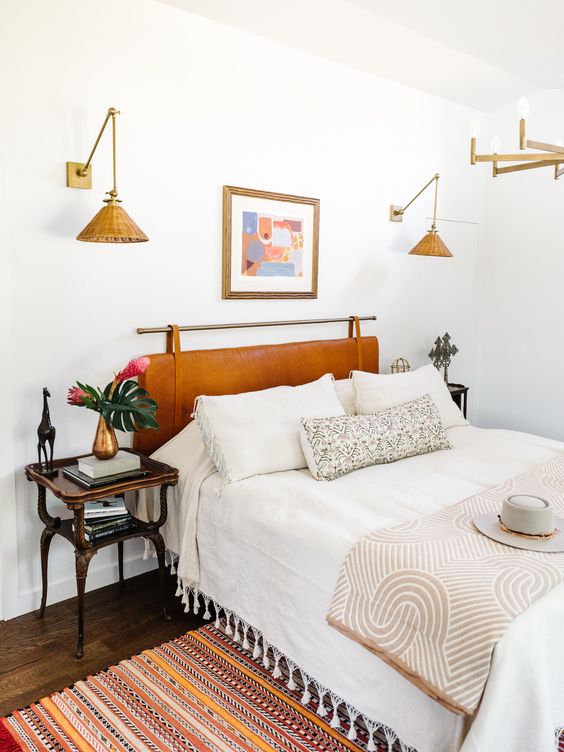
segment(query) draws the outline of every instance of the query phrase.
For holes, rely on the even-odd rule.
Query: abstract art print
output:
[[[223,205],[223,298],[317,298],[317,287],[319,218],[319,200],[315,199],[228,186],[224,186]]]

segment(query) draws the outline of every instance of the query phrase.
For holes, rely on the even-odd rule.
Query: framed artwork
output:
[[[223,299],[298,298],[317,298],[318,270],[319,219],[320,199],[308,198],[229,186],[224,186],[223,199]]]

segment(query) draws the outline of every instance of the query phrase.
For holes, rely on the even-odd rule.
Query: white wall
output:
[[[553,167],[488,178],[487,199],[487,218],[483,234],[481,261],[481,317],[479,327],[477,421],[484,426],[499,426],[564,439],[564,401],[561,394],[564,369],[564,349],[561,344],[564,322],[564,179],[554,180]],[[542,92],[530,97],[531,113],[528,123],[528,138],[553,143],[558,139],[564,139],[564,90]],[[513,105],[492,114],[482,140],[482,150],[489,150],[491,136],[498,135],[504,152],[518,151],[517,107]],[[475,166],[485,171],[491,176],[491,167]]]
[[[41,527],[36,515],[34,489],[23,477],[22,466],[35,459],[42,386],[48,385],[53,395],[51,413],[57,429],[56,456],[61,457],[89,449],[97,416],[65,404],[66,389],[76,378],[101,385],[131,356],[163,348],[162,336],[137,337],[136,326],[317,317],[376,313],[379,321],[365,329],[380,336],[382,371],[400,354],[422,364],[436,335],[449,328],[463,354],[472,351],[475,285],[467,270],[477,262],[477,232],[443,228],[445,241],[465,247],[453,260],[410,258],[406,251],[421,237],[432,205],[431,193],[418,200],[400,225],[387,222],[389,204],[405,202],[438,170],[441,174],[440,216],[452,220],[479,222],[485,175],[467,166],[467,126],[473,111],[150,0],[3,0],[0,12],[0,64],[3,98],[0,140],[2,211],[2,301],[3,405],[1,471],[5,619],[38,606],[40,581],[38,543]],[[320,276],[318,301],[221,301],[221,189],[225,183],[321,198]],[[85,158],[109,105],[122,109],[118,127],[119,186],[125,207],[152,240],[143,246],[80,244],[73,238],[99,208],[111,184],[110,141],[106,136],[94,161],[94,191],[66,189],[64,162]],[[344,326],[184,336],[186,348],[343,335]],[[73,555],[66,541],[53,541],[50,571],[52,601],[74,594]],[[92,588],[115,578],[115,550],[105,550],[94,559],[88,581]],[[433,281],[438,268],[457,293],[455,322]],[[129,545],[127,573],[140,572],[139,549]],[[468,381],[468,373],[454,371],[453,377]]]

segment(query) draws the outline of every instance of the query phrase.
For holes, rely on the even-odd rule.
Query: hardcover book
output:
[[[140,469],[98,478],[92,478],[80,472],[77,464],[69,466],[63,467],[62,471],[64,475],[74,482],[88,489],[92,489],[119,482],[144,477],[149,474],[148,470]]]
[[[139,456],[123,450],[119,450],[113,459],[106,460],[99,460],[94,455],[78,459],[78,468],[80,472],[89,477],[94,479],[132,471],[139,469],[141,465]]]
[[[120,517],[96,521],[88,521],[85,525],[85,530],[88,532],[97,532],[108,529],[115,528],[131,521],[132,520],[131,515],[127,514]]]
[[[101,540],[105,539],[117,534],[129,531],[135,529],[136,526],[133,522],[129,522],[114,528],[98,532],[85,532],[85,539],[92,543]]]
[[[128,513],[123,498],[108,498],[84,503],[84,516],[86,520],[90,520],[121,516]]]
[[[92,542],[120,533],[136,528],[136,524],[132,521],[130,521],[116,527],[97,532],[86,533],[85,535],[86,539]]]

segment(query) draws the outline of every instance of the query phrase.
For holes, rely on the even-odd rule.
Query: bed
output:
[[[197,394],[226,394],[310,381],[329,371],[344,379],[352,368],[378,371],[378,344],[376,338],[358,336],[337,340],[203,351],[180,351],[178,328],[172,328],[167,353],[151,356],[151,365],[141,383],[159,403],[160,433],[141,433],[135,447],[180,468],[182,490],[197,476],[197,507],[184,508],[187,496],[181,493],[169,501],[170,517],[164,532],[170,550],[179,555],[192,535],[199,555],[199,581],[186,602],[194,605],[194,593],[200,594],[206,610],[221,609],[231,630],[242,640],[249,629],[257,636],[273,670],[284,661],[331,704],[362,715],[370,732],[381,731],[391,747],[420,752],[509,752],[554,750],[557,731],[564,723],[564,647],[560,636],[564,615],[564,586],[558,586],[516,619],[496,647],[484,697],[472,719],[452,713],[429,698],[388,665],[327,625],[325,619],[341,563],[349,549],[359,538],[373,530],[436,511],[563,453],[564,444],[526,434],[468,426],[448,429],[453,451],[414,457],[390,465],[365,468],[330,483],[317,483],[305,469],[255,476],[224,487],[208,464],[198,431],[187,428]]]

